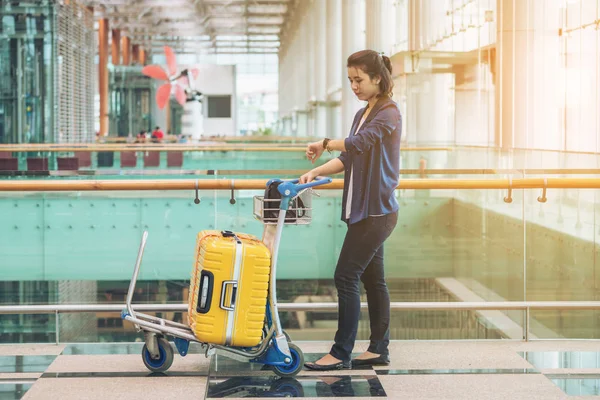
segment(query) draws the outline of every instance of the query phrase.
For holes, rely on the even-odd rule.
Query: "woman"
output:
[[[334,279],[338,294],[339,305],[338,328],[330,353],[313,363],[305,363],[306,368],[323,371],[349,368],[359,365],[386,365],[390,363],[388,346],[389,341],[390,301],[384,275],[384,242],[394,229],[397,222],[398,205],[394,193],[399,177],[401,118],[398,106],[391,98],[393,85],[390,59],[374,51],[366,50],[352,54],[348,59],[347,66],[348,75],[353,91],[359,100],[367,101],[367,105],[356,113],[349,137],[342,140],[325,139],[308,145],[306,155],[314,163],[325,150],[342,152],[340,156],[304,174],[300,179],[300,183],[310,182],[316,177],[344,172],[344,186],[342,208],[342,219],[349,225],[337,264]],[[351,354],[356,340],[360,309],[359,279],[366,288],[371,330],[370,345],[367,351],[351,361]]]

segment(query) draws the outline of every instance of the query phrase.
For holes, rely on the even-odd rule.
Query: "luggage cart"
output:
[[[276,275],[278,252],[284,224],[308,224],[311,220],[312,187],[330,183],[332,178],[323,178],[304,184],[298,184],[299,180],[284,181],[277,179],[271,180],[267,183],[267,187],[274,182],[280,183],[277,189],[282,199],[266,199],[262,196],[254,196],[254,216],[264,223],[263,242],[270,242],[271,257],[271,271],[266,308],[265,326],[263,330],[263,338],[257,346],[250,348],[241,348],[200,342],[188,325],[137,312],[132,308],[132,299],[148,235],[147,230],[143,233],[132,278],[126,298],[126,307],[121,314],[122,319],[133,323],[137,331],[143,332],[145,341],[142,351],[142,359],[147,368],[154,372],[163,372],[168,370],[172,364],[174,356],[173,348],[167,339],[167,335],[173,337],[176,349],[181,356],[187,355],[190,342],[200,343],[206,357],[219,352],[230,358],[242,361],[270,365],[276,374],[283,377],[293,377],[303,368],[304,357],[300,348],[292,343],[288,335],[284,332],[279,318],[276,295]]]

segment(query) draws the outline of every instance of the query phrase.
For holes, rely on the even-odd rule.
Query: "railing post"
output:
[[[530,320],[530,307],[527,306],[525,309],[524,318],[524,339],[527,343],[529,340]]]
[[[59,342],[59,314],[58,310],[55,310],[55,342],[58,346]]]

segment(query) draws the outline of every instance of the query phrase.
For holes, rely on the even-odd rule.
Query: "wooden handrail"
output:
[[[206,175],[226,177],[230,175],[244,176],[248,178],[253,175],[276,176],[301,176],[311,167],[307,163],[307,168],[301,169],[224,169],[179,169],[169,168],[165,169],[143,168],[139,169],[135,168],[128,169],[110,168],[71,170],[52,170],[46,171],[48,176],[112,176],[116,175],[123,176],[138,176],[187,175],[202,176]],[[600,175],[600,169],[591,168],[587,169],[555,169],[551,168],[531,169],[482,169],[478,168],[470,169],[417,169],[405,168],[400,170],[400,175],[418,175],[422,178],[426,178],[431,175],[480,175],[487,176],[494,175],[498,176],[507,175],[519,176],[528,175]],[[0,176],[39,176],[41,171],[0,171]],[[342,172],[333,176],[344,176]]]
[[[600,152],[585,151],[569,150],[558,150],[535,148],[530,148],[516,147],[508,149],[503,148],[498,146],[474,145],[458,145],[454,147],[456,150],[465,149],[484,149],[507,153],[508,152],[541,152],[579,155],[578,154],[599,156]]]
[[[254,175],[273,176],[301,176],[311,167],[307,163],[307,168],[301,169],[221,169],[181,169],[169,168],[165,169],[143,168],[132,168],[128,169],[110,168],[71,170],[48,170],[45,175],[39,171],[0,171],[0,176],[38,176],[42,175],[55,176],[113,176],[118,175],[122,177],[131,176],[157,176],[178,175],[182,177],[186,175],[201,176],[220,176],[224,178],[233,175],[249,178]],[[459,175],[506,176],[511,175],[516,178],[526,175],[600,175],[600,169],[552,169],[548,168],[538,169],[425,169],[412,169],[406,168],[400,170],[400,176],[415,175],[420,175],[420,178],[427,178],[433,175]],[[344,176],[342,172],[332,176]]]
[[[130,191],[153,190],[193,190],[197,188],[201,190],[261,190],[265,188],[267,179],[183,179],[181,180],[78,180],[74,181],[60,180],[38,180],[0,181],[0,191],[25,191],[29,192],[52,191]],[[545,187],[549,189],[600,189],[600,179],[594,178],[528,178],[524,179],[474,179],[470,180],[460,179],[402,179],[397,189],[540,189]],[[343,179],[334,179],[331,184],[319,186],[317,190],[328,189],[343,189]]]

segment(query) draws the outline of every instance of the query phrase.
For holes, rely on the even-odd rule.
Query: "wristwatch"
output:
[[[329,142],[332,140],[328,138],[325,138],[323,141],[322,146],[323,144],[323,149],[327,150],[330,154],[331,152],[331,150],[327,147]]]

